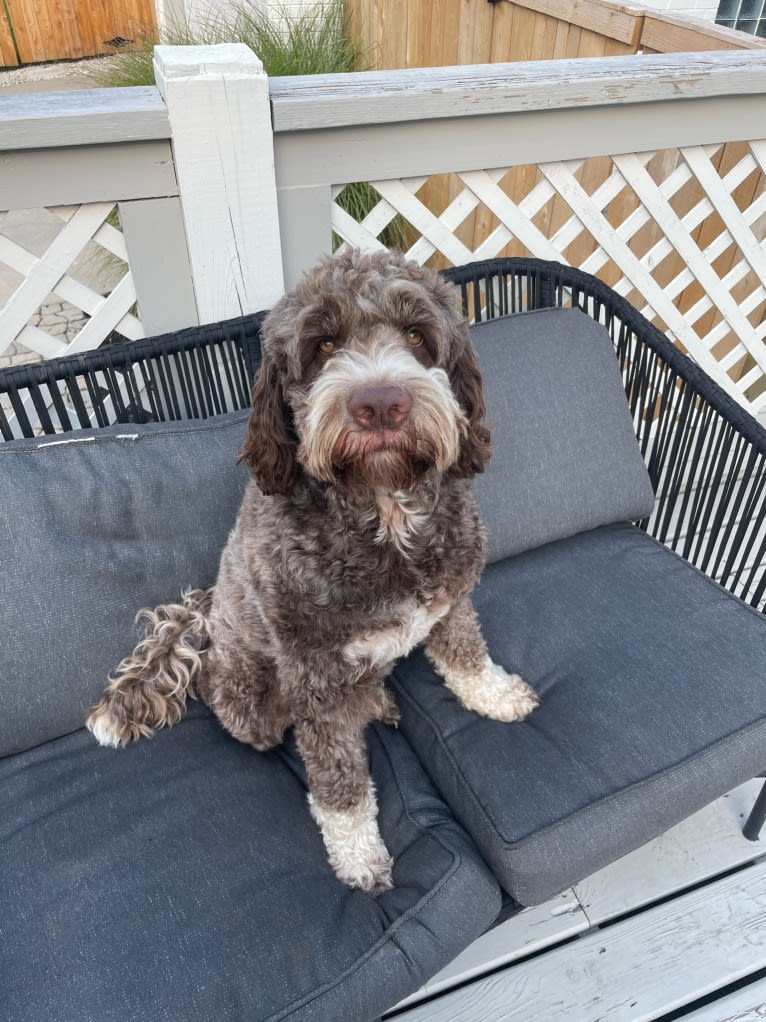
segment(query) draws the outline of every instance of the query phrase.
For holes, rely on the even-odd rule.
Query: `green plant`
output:
[[[330,0],[297,12],[277,2],[265,8],[250,0],[241,0],[224,11],[212,12],[194,28],[184,21],[173,21],[159,39],[149,33],[143,36],[136,47],[95,63],[89,72],[97,83],[106,87],[154,84],[152,58],[154,46],[159,42],[170,45],[207,45],[234,42],[246,43],[259,57],[268,76],[349,72],[363,65],[362,52],[349,27],[343,0]]]
[[[368,182],[356,182],[347,184],[335,199],[336,203],[358,222],[362,221],[381,199],[379,192]],[[381,232],[378,236],[381,243],[390,249],[404,250],[409,247],[408,242],[409,226],[400,214],[397,214]],[[333,235],[333,248],[338,248],[342,241],[337,235]]]

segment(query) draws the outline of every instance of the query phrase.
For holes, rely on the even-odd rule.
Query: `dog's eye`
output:
[[[323,354],[331,354],[336,349],[337,345],[336,341],[330,338],[323,338],[318,344],[318,351]]]
[[[408,328],[405,335],[408,346],[416,347],[423,344],[423,334],[416,328]]]

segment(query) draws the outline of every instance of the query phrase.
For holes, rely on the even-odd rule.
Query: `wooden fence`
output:
[[[67,58],[71,59],[113,53],[156,32],[156,16],[153,0],[102,0],[94,3],[90,0],[3,0],[0,4],[0,68]]]
[[[492,3],[482,0],[346,0],[350,21],[362,44],[364,65],[376,69],[390,69],[625,55],[641,52],[686,52],[723,49],[766,48],[766,41],[700,20],[604,0],[502,0]]]

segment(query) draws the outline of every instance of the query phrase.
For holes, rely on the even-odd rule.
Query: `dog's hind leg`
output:
[[[477,616],[469,597],[465,596],[452,607],[447,615],[435,624],[425,642],[425,652],[448,687],[466,708],[495,720],[510,722],[524,719],[540,702],[533,689],[517,674],[509,674],[490,659]]]
[[[198,687],[200,698],[209,706],[225,729],[236,739],[252,746],[259,751],[267,751],[283,742],[285,730],[293,723],[292,708],[282,700],[276,681],[276,668],[273,660],[267,655],[248,648],[241,636],[227,631],[219,626],[213,646],[209,652],[205,671]]]
[[[195,694],[195,685],[201,673],[205,651],[209,641],[208,620],[213,588],[193,590],[183,594],[181,603],[161,605],[152,610],[142,610],[138,616],[147,622],[146,634],[133,653],[121,662],[99,701],[91,709],[86,725],[101,745],[121,748],[131,740],[150,735],[156,730],[177,723],[183,714],[187,696]]]

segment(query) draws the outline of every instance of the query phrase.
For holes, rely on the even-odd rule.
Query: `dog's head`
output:
[[[393,490],[405,489],[429,470],[467,478],[482,470],[489,456],[489,432],[483,423],[485,408],[481,376],[455,286],[398,254],[383,252],[368,254],[346,248],[333,257],[327,257],[276,305],[263,324],[263,360],[254,385],[252,410],[242,455],[264,493],[289,493],[300,470],[331,484]]]

